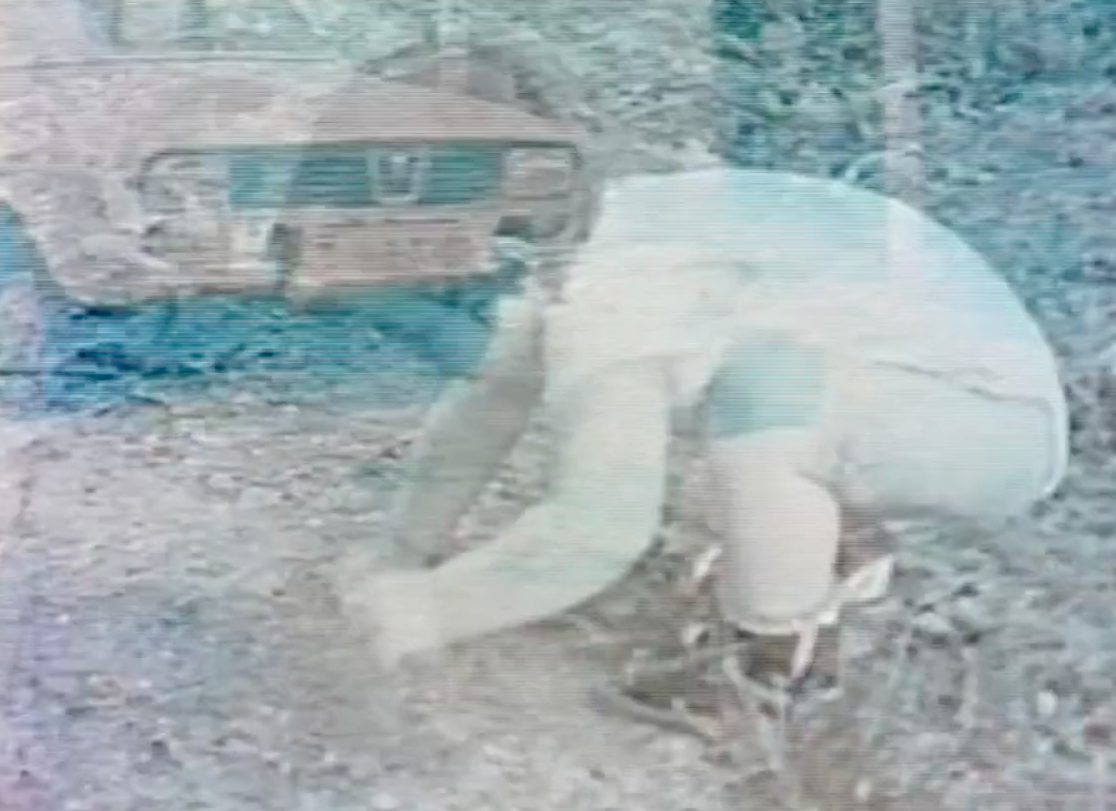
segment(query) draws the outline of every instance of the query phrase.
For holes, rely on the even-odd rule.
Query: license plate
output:
[[[386,264],[403,267],[410,266],[418,275],[435,275],[461,269],[475,260],[477,252],[473,240],[466,234],[440,232],[439,234],[390,236],[386,238],[383,257]]]
[[[289,281],[293,292],[310,295],[315,290],[325,292],[330,288],[373,286],[377,284],[465,276],[484,272],[486,241],[472,230],[461,227],[417,225],[386,225],[364,226],[341,224],[303,233],[301,263]]]

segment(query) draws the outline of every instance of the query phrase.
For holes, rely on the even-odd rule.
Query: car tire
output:
[[[48,327],[47,311],[39,282],[45,265],[43,258],[16,212],[8,205],[0,204],[0,405],[19,409],[31,403],[41,392],[45,370],[43,361]]]

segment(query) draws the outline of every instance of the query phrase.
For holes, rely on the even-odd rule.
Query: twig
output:
[[[589,694],[590,702],[597,711],[607,715],[619,716],[642,723],[658,727],[667,731],[696,736],[708,744],[716,744],[720,742],[720,736],[709,728],[701,718],[686,710],[680,703],[667,710],[658,709],[626,696],[612,681],[606,680],[590,686]]]
[[[1093,792],[1093,811],[1109,811],[1110,807],[1107,800],[1109,783],[1108,770],[1108,758],[1104,752],[1094,752],[1092,756],[1093,776],[1092,786]]]
[[[887,706],[895,696],[906,674],[904,667],[908,658],[908,651],[917,631],[916,617],[921,614],[933,611],[955,596],[969,585],[972,581],[963,581],[920,601],[908,609],[908,616],[902,633],[896,645],[896,656],[889,670],[888,677],[880,692],[880,699],[877,705],[878,710],[868,725],[862,740],[863,749],[868,750],[878,733]]]
[[[589,695],[590,702],[598,711],[608,715],[616,715],[671,731],[693,735],[710,744],[719,744],[722,738],[699,716],[686,710],[683,702],[676,702],[671,709],[659,709],[645,704],[624,694],[623,690],[613,679],[605,679],[590,687]],[[667,659],[647,666],[639,675],[668,674],[682,668],[693,668],[720,659],[746,646],[747,641],[737,641],[722,645],[715,645],[705,650]]]
[[[966,731],[973,731],[978,723],[978,709],[980,705],[980,676],[978,666],[976,649],[969,645],[964,645],[961,650],[964,663],[961,707],[958,712],[958,721]]]

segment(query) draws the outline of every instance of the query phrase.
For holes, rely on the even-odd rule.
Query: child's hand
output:
[[[340,596],[343,611],[352,624],[368,637],[380,664],[386,669],[395,669],[411,656],[440,649],[445,643],[442,637],[436,602],[432,595],[430,574],[424,571],[399,570],[372,574],[345,586]]]

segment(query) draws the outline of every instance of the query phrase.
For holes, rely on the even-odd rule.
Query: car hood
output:
[[[326,62],[262,62],[247,61],[139,63],[135,62],[31,68],[19,75],[0,73],[0,102],[11,110],[2,117],[23,132],[5,140],[5,150],[51,155],[53,161],[62,160],[126,168],[148,156],[170,149],[215,148],[253,145],[371,140],[412,141],[451,136],[464,140],[584,141],[585,132],[575,125],[541,118],[508,106],[443,91],[361,76],[347,66]]]
[[[336,62],[291,62],[252,60],[120,60],[109,57],[69,66],[45,65],[0,70],[0,194],[13,204],[44,255],[52,275],[71,295],[86,301],[126,303],[134,298],[133,279],[171,269],[148,266],[137,245],[147,222],[133,184],[146,159],[169,150],[371,140],[422,141],[452,134],[453,140],[584,141],[584,132],[574,125],[551,121],[502,105],[432,89],[372,79]]]

